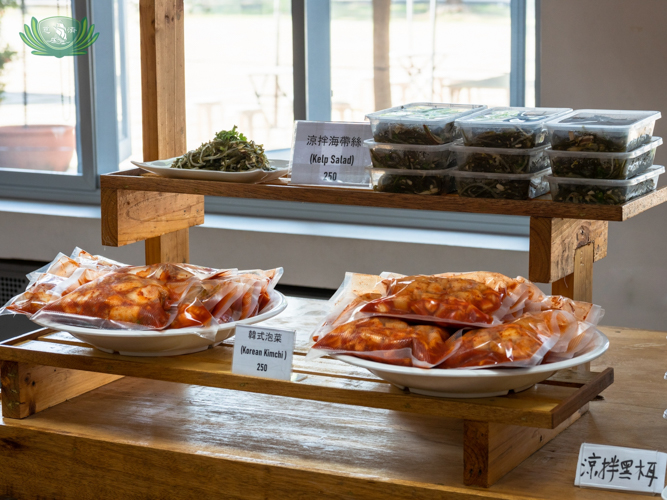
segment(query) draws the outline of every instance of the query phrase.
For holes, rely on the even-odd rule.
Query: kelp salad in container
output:
[[[545,123],[572,110],[569,108],[534,108],[512,107],[494,107],[470,116],[456,118],[456,126],[460,129],[465,146],[514,149],[530,149],[547,144],[547,131]]]
[[[439,145],[451,142],[457,138],[458,134],[455,124],[456,119],[485,109],[486,105],[451,104],[443,103],[412,103],[371,113],[365,116],[370,120],[374,141],[381,143],[424,145]]]
[[[560,151],[550,148],[546,151],[550,159],[553,175],[560,177],[572,177],[598,179],[629,179],[644,172],[653,165],[657,147],[663,143],[662,138],[653,136],[649,143],[629,152],[620,152]]]
[[[550,121],[547,125],[550,140],[553,150],[562,151],[618,152],[633,151],[651,140],[656,120],[661,117],[661,113],[656,111],[598,110],[588,109],[574,111],[557,119]]]
[[[371,180],[374,191],[390,193],[415,194],[426,195],[439,195],[451,193],[455,190],[455,186],[454,181],[451,175],[455,168],[443,170],[421,170],[399,169],[389,168],[385,169],[379,168],[370,168]]]
[[[546,153],[547,146],[527,149],[488,148],[463,146],[458,140],[451,148],[452,153],[455,157],[457,166],[459,170],[474,172],[524,174],[537,172],[549,168],[549,159]]]
[[[456,165],[452,163],[454,159],[450,148],[450,144],[436,145],[431,146],[400,144],[379,143],[369,139],[364,142],[364,146],[368,148],[370,153],[372,164],[374,168],[417,170],[442,170]]]
[[[650,193],[656,189],[659,175],[665,172],[665,166],[653,166],[642,174],[626,180],[593,179],[558,177],[551,176],[547,179],[551,186],[551,193],[553,201],[586,204],[620,205],[640,196]]]
[[[531,199],[540,196],[549,192],[549,184],[546,178],[551,174],[551,169],[545,169],[538,172],[521,174],[507,173],[472,172],[453,169],[451,173],[455,180],[457,190],[460,196],[475,198],[487,198],[521,200]]]

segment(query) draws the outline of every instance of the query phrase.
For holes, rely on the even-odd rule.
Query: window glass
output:
[[[492,106],[509,105],[509,78],[511,58],[511,35],[510,0],[492,2],[469,0],[426,1],[412,0],[383,2],[331,0],[332,120],[363,120],[366,113],[376,110],[411,102],[443,102],[485,104]],[[389,40],[389,45],[381,44],[374,55],[374,31]],[[373,4],[383,12],[373,13]]]
[[[185,0],[185,16],[186,124],[187,148],[191,150],[212,139],[216,132],[236,126],[249,138],[268,149],[283,148],[290,144],[293,130],[293,90],[291,2],[287,0]],[[132,159],[142,159],[141,120],[141,68],[140,51],[130,49],[139,46],[139,17],[138,0],[131,0],[127,6],[127,34],[130,112],[132,141]]]
[[[10,0],[0,0],[0,169],[17,169],[21,171],[47,171],[56,173],[75,174],[79,172],[76,138],[77,112],[75,93],[75,78],[74,57],[39,56],[31,54],[32,49],[25,45],[18,36],[25,24],[30,25],[33,17],[39,21],[49,17],[58,16],[72,17],[72,3],[67,0],[14,1]],[[60,30],[57,24],[52,38],[62,41],[74,35],[65,28]]]

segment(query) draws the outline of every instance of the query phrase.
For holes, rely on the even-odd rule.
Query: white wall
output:
[[[667,21],[667,2],[661,0],[541,0],[541,105],[580,108],[659,110],[664,116],[657,123],[654,134],[667,139],[667,37],[664,32]],[[667,262],[665,258],[667,215],[667,206],[663,205],[625,222],[610,223],[608,257],[595,264],[593,299],[607,310],[606,324],[667,330]],[[657,151],[656,164],[667,164],[667,145]]]

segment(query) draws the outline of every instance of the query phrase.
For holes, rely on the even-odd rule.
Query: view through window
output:
[[[331,119],[335,121],[363,121],[365,114],[384,107],[421,101],[510,105],[511,31],[510,0],[485,1],[475,0],[399,0],[389,2],[383,26],[374,21],[373,0],[331,0],[330,18],[331,88]],[[193,149],[212,138],[216,132],[237,125],[242,132],[268,149],[290,148],[293,129],[293,81],[291,1],[284,0],[185,0],[185,41],[187,148]],[[127,55],[133,159],[142,159],[141,122],[141,64],[139,46],[139,0],[129,0],[126,9]],[[528,0],[526,104],[534,105],[534,1]],[[384,87],[375,80],[378,57],[385,57],[389,78]],[[374,48],[374,29],[386,29],[387,45]]]
[[[75,94],[75,70],[73,57],[42,57],[31,55],[31,49],[22,42],[18,35],[33,17],[39,20],[54,16],[72,17],[72,3],[66,0],[0,0],[0,169],[17,169],[21,171],[46,171],[56,173],[75,174],[79,172],[76,143],[77,112]],[[53,36],[74,36],[64,29]]]

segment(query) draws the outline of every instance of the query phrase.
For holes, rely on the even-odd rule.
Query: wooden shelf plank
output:
[[[294,372],[306,374],[305,378],[297,382],[292,382],[244,376],[231,373],[232,347],[223,345],[203,352],[184,356],[166,357],[135,357],[104,353],[85,344],[60,339],[62,334],[50,335],[50,330],[44,330],[19,344],[11,345],[0,345],[0,358],[6,361],[174,382],[290,397],[377,408],[444,417],[468,419],[481,419],[499,423],[553,429],[563,420],[562,402],[566,401],[572,413],[578,408],[573,398],[583,405],[575,395],[580,392],[574,379],[567,387],[549,384],[539,384],[532,389],[503,397],[459,400],[426,397],[399,390],[383,381],[375,380],[369,373],[333,360],[321,360],[315,364],[304,361],[302,356],[295,356]],[[591,399],[613,380],[613,372],[595,381],[596,394],[585,396]],[[588,383],[588,379],[582,379],[578,386]],[[46,336],[50,337],[45,341],[35,339]]]
[[[360,189],[296,186],[277,184],[238,184],[221,182],[178,179],[170,179],[147,173],[140,169],[134,169],[101,176],[101,188],[111,189],[164,192],[229,197],[346,205],[456,212],[479,213],[555,218],[613,221],[623,221],[667,201],[667,187],[618,206],[608,205],[586,205],[554,202],[549,199],[519,200],[506,200],[467,198],[456,195],[434,196],[424,196],[404,194],[381,193]]]

